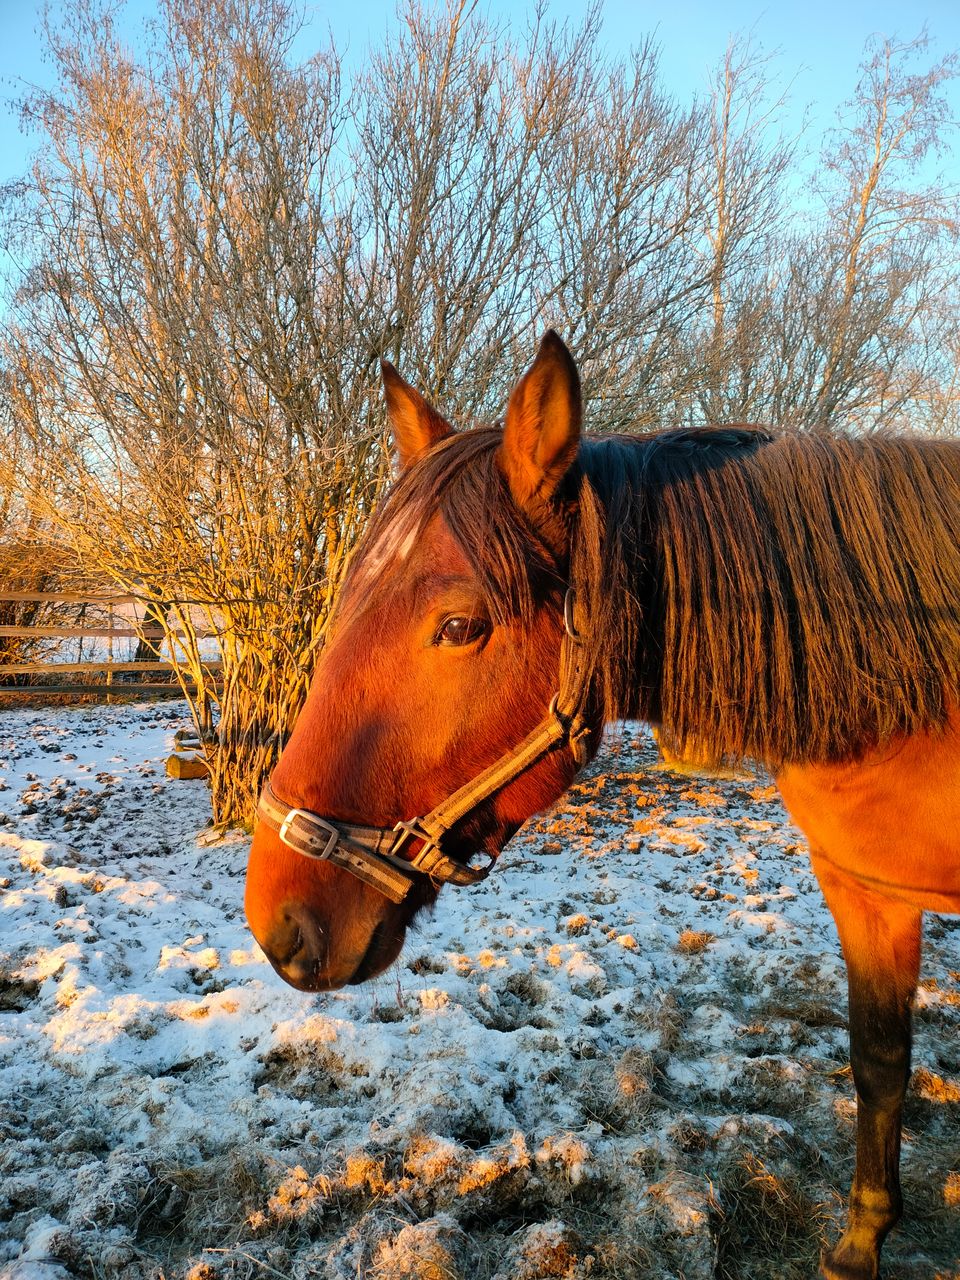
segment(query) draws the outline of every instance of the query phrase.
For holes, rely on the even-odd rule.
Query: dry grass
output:
[[[633,999],[627,1010],[627,1016],[640,1033],[649,1032],[656,1035],[660,1052],[671,1053],[680,1044],[688,1015],[682,1004],[682,999],[673,991],[656,991],[650,992],[637,990],[634,994]]]
[[[570,1280],[582,1273],[581,1266],[585,1253],[583,1241],[577,1232],[558,1219],[530,1226],[518,1235],[508,1251],[506,1269],[498,1271],[494,1280]]]
[[[178,1260],[197,1253],[199,1241],[235,1241],[248,1234],[250,1215],[255,1212],[269,1183],[272,1164],[258,1153],[233,1153],[201,1164],[167,1165],[159,1168],[142,1202],[137,1225],[137,1241],[169,1266]]]
[[[818,1205],[800,1186],[793,1172],[777,1173],[756,1155],[740,1153],[721,1168],[716,1188],[716,1280],[806,1280],[815,1273],[821,1246],[822,1213]]]
[[[370,1280],[466,1280],[469,1270],[471,1248],[467,1237],[455,1220],[445,1214],[430,1220],[405,1226],[391,1239],[382,1242],[377,1248],[369,1274]]]
[[[656,1091],[658,1072],[654,1055],[645,1049],[628,1049],[616,1060],[606,1058],[584,1064],[579,1077],[574,1086],[585,1115],[601,1125],[605,1132],[616,1134],[636,1133],[642,1129],[645,1118],[657,1102]]]
[[[678,939],[676,946],[677,951],[686,954],[695,954],[705,951],[715,939],[715,935],[707,931],[698,931],[690,929],[684,929]]]
[[[913,1073],[911,1081],[911,1088],[922,1098],[930,1102],[945,1104],[954,1104],[960,1101],[960,1083],[948,1080],[927,1068],[919,1067]]]

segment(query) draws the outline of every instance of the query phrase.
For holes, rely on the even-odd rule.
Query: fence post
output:
[[[108,690],[112,687],[113,681],[114,643],[114,638],[112,633],[114,629],[114,613],[112,601],[109,606],[108,619],[108,628],[110,633],[108,636],[108,662],[109,664],[106,675],[106,681]],[[106,696],[106,705],[112,705],[112,698],[109,691]]]

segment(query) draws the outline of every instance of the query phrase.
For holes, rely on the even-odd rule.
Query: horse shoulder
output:
[[[828,864],[832,870],[865,886],[926,910],[960,914],[960,712],[954,710],[943,730],[922,732],[892,741],[853,762],[836,765],[788,765],[778,774],[777,782],[790,815],[807,837],[815,854],[815,864]]]

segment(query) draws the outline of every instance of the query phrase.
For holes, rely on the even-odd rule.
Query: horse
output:
[[[326,991],[378,975],[399,955],[409,923],[445,884],[472,885],[487,876],[506,841],[529,816],[553,804],[596,751],[606,722],[632,718],[654,723],[676,750],[765,763],[809,843],[815,872],[838,928],[848,976],[850,1053],[857,1098],[856,1164],[843,1235],[820,1260],[827,1280],[876,1280],[882,1241],[902,1214],[899,1168],[901,1110],[910,1071],[911,1004],[918,981],[922,912],[960,912],[960,443],[901,434],[790,433],[737,425],[604,437],[581,437],[582,403],[578,371],[564,342],[551,330],[510,397],[503,425],[456,431],[389,363],[381,371],[401,473],[355,552],[307,700],[260,801],[248,869],[245,907],[253,933],[280,977],[301,990]]]

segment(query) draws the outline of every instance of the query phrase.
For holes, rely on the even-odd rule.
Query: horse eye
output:
[[[445,646],[466,646],[480,639],[488,633],[489,627],[487,620],[481,617],[458,615],[446,619],[436,634],[435,644]]]

